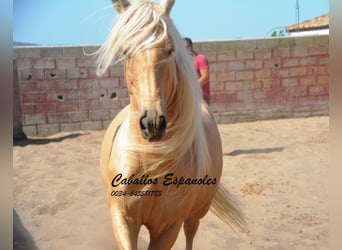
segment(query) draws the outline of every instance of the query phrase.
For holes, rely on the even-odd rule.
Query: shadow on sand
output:
[[[229,153],[224,153],[224,156],[234,156],[246,154],[267,154],[277,152],[281,152],[285,149],[282,147],[275,147],[271,148],[263,148],[251,149],[235,150]]]
[[[74,133],[72,134],[56,138],[33,138],[15,139],[13,141],[13,146],[21,146],[23,147],[29,145],[43,145],[51,143],[57,143],[67,139],[72,139],[76,138],[80,136],[86,135],[88,133]]]
[[[20,218],[15,209],[13,209],[13,249],[16,250],[38,250],[38,248],[35,243],[32,236],[28,230],[24,227]]]

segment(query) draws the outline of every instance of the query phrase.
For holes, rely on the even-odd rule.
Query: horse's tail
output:
[[[213,199],[211,207],[211,211],[234,230],[233,225],[234,225],[241,229],[245,232],[247,232],[247,223],[245,219],[241,207],[240,209],[239,201],[220,183],[216,194]]]

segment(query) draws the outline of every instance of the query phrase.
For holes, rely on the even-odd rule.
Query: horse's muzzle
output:
[[[151,112],[146,111],[144,114],[140,116],[139,124],[143,138],[149,141],[155,141],[160,139],[164,136],[166,129],[167,125],[167,121],[165,116],[163,115],[158,115],[157,112]]]

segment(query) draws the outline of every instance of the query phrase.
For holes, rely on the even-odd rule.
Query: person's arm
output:
[[[200,76],[198,80],[199,84],[202,86],[206,84],[209,80],[209,72],[208,68],[203,68],[205,69],[200,69]]]

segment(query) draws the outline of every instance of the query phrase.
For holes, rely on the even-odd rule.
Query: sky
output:
[[[297,23],[296,5],[298,1],[299,7],[299,21],[303,21],[329,12],[329,0],[220,0],[213,1],[195,0],[176,0],[171,13],[171,17],[182,36],[191,37],[194,41],[217,40],[225,40],[259,38],[269,35],[274,28],[288,26]],[[95,45],[102,44],[111,27],[116,15],[110,0],[13,0],[13,41],[45,45]]]

